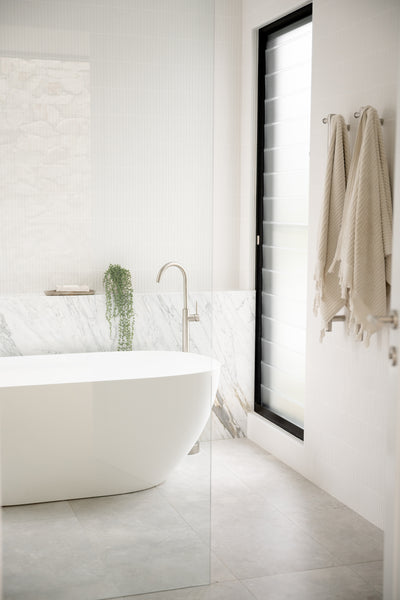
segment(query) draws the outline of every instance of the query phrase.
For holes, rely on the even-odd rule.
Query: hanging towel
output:
[[[385,315],[388,307],[388,295],[391,278],[392,227],[392,204],[388,169],[380,122],[377,111],[372,106],[366,106],[362,112],[350,168],[349,179],[346,194],[342,226],[332,267],[332,273],[339,262],[339,276],[343,298],[348,297],[349,319],[349,332],[368,345],[370,337],[377,329],[377,325],[368,320],[368,315]]]
[[[323,203],[321,213],[317,261],[314,276],[316,287],[314,306],[314,314],[317,316],[319,310],[321,317],[321,342],[325,334],[329,322],[345,304],[345,300],[342,296],[338,275],[338,265],[330,273],[328,270],[334,258],[342,222],[346,185],[349,172],[350,160],[349,145],[347,127],[342,115],[330,115],[328,125],[330,130],[330,134]]]

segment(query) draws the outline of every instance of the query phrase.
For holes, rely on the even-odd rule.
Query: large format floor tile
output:
[[[291,512],[291,519],[309,535],[327,548],[335,557],[339,564],[347,564],[367,562],[381,560],[383,552],[383,533],[367,521],[343,505],[335,508],[330,507],[318,508],[312,511]]]
[[[56,519],[65,519],[70,518],[74,519],[75,517],[69,502],[65,501],[61,501],[55,502],[6,507],[2,513],[2,518],[3,526],[12,523],[18,523],[43,520]]]
[[[376,600],[382,598],[381,593],[370,588],[364,580],[348,567],[333,567],[335,568],[320,569],[303,572],[299,572],[247,580],[243,582],[257,600]]]
[[[239,581],[223,583],[200,587],[166,591],[157,593],[138,596],[129,596],[119,600],[254,600],[254,595]]]
[[[219,556],[238,579],[301,570],[332,566],[337,564],[332,554],[321,544],[308,535],[287,517],[261,499],[253,495],[250,502],[246,507],[246,516],[243,520],[237,518],[241,508],[239,504],[227,501],[225,512],[218,509],[212,519],[212,546],[215,553]]]
[[[377,591],[382,592],[383,586],[383,561],[376,561],[374,562],[370,562],[353,565],[351,565],[352,570],[353,570],[363,578],[370,587],[377,590]]]
[[[102,563],[87,540],[79,523],[72,518],[48,519],[41,518],[36,521],[24,521],[3,525],[3,579],[4,585],[3,600],[87,600],[93,600],[95,594],[111,595],[119,591],[105,571]]]
[[[96,600],[126,598],[141,600],[315,600],[376,600],[382,597],[382,532],[279,461],[246,439],[218,441],[212,444],[212,487],[210,499],[210,444],[203,444],[200,454],[186,457],[164,484],[152,489],[132,494],[7,508],[3,510],[4,600]]]
[[[203,534],[208,523],[208,535],[204,540],[176,509],[166,496],[157,488],[131,494],[7,508],[3,510],[4,538],[4,600],[94,600],[180,587],[204,585],[210,582],[210,483],[201,485],[197,479],[196,498],[200,493],[202,485],[206,485],[205,501],[197,506],[197,517],[203,521]],[[216,556],[212,557],[213,575],[226,580],[235,578]],[[185,473],[175,494],[178,499],[186,488],[193,491],[193,486],[183,484],[187,479]],[[197,460],[191,463],[192,472],[201,463]],[[179,468],[173,476],[179,479]]]

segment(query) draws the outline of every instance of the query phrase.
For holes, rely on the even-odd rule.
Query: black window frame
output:
[[[259,29],[258,36],[257,118],[256,205],[256,271],[255,275],[256,289],[255,336],[255,389],[254,408],[255,412],[300,440],[304,441],[304,429],[264,406],[261,401],[261,368],[262,302],[263,226],[264,165],[265,131],[265,80],[266,66],[265,51],[269,35],[297,22],[307,17],[312,17],[312,4],[309,4]]]

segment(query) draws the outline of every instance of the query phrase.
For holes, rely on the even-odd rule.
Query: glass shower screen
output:
[[[198,299],[201,324],[191,323],[192,351],[211,356],[212,225],[214,0],[2,0],[0,7],[0,210],[0,309],[2,324],[1,357],[25,356],[16,366],[18,379],[12,393],[6,386],[0,390],[2,433],[3,600],[96,600],[206,584],[210,576],[210,432],[202,434],[199,454],[185,454],[162,484],[140,491],[87,497],[87,480],[72,497],[60,489],[55,502],[40,487],[32,473],[48,469],[49,478],[63,479],[63,466],[54,465],[54,446],[71,426],[71,453],[75,453],[79,440],[93,451],[102,439],[110,449],[109,458],[100,452],[89,468],[89,479],[99,469],[115,474],[109,433],[118,404],[111,388],[107,396],[89,376],[89,353],[116,352],[116,339],[105,318],[104,274],[110,264],[120,265],[132,274],[135,320],[132,351],[180,351],[182,296],[182,278],[171,270],[159,286],[155,278],[160,267],[169,260],[181,263],[188,272],[190,313]],[[66,386],[43,380],[28,392],[29,376],[38,377],[38,355],[59,355],[48,372],[54,377],[77,352],[82,378]],[[178,416],[162,393],[157,400],[165,413],[162,436],[173,443]],[[26,476],[6,459],[10,446],[23,456],[19,435],[31,450],[26,456]],[[62,285],[78,285],[83,292],[57,296],[44,295]],[[7,486],[11,480],[24,492],[17,502]],[[33,424],[40,414],[50,436],[42,435]],[[150,397],[147,408],[156,418],[160,410]],[[108,421],[97,417],[100,403],[107,407]],[[147,453],[164,452],[156,439]],[[145,441],[155,432],[150,428],[139,432]],[[135,417],[130,413],[132,432],[140,429]],[[44,462],[35,463],[35,451],[39,449]],[[60,377],[72,377],[69,366]],[[39,489],[39,496],[31,496],[32,488]],[[24,386],[25,401],[18,392]],[[129,432],[129,418],[123,425]]]

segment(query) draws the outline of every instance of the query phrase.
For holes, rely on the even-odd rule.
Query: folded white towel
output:
[[[353,154],[345,200],[342,228],[339,237],[338,244],[331,270],[339,263],[339,275],[343,299],[348,295],[349,318],[349,331],[358,339],[364,340],[368,346],[370,336],[377,330],[377,325],[367,319],[369,315],[385,315],[388,307],[388,294],[391,277],[392,230],[392,208],[389,175],[380,122],[377,111],[372,106],[366,106],[362,112]]]
[[[74,292],[72,291],[88,292],[90,289],[88,285],[67,284],[69,285],[57,285],[56,287],[56,291],[59,292]]]
[[[329,124],[330,134],[325,183],[324,195],[321,213],[317,260],[314,276],[316,287],[314,303],[314,314],[317,315],[319,310],[321,317],[321,342],[329,322],[346,303],[342,297],[338,274],[338,267],[336,266],[333,272],[327,272],[334,258],[342,222],[345,193],[350,164],[350,158],[347,126],[342,115],[337,114],[329,116]]]

